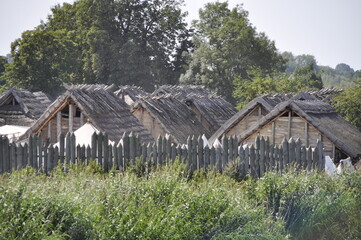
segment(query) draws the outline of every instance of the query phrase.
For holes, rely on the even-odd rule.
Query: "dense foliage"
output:
[[[359,227],[361,223],[360,203],[361,197],[361,172],[332,178],[323,174],[286,171],[282,176],[276,173],[269,173],[260,180],[250,179],[239,182],[225,175],[214,173],[196,172],[191,176],[180,163],[155,171],[149,175],[145,175],[136,168],[130,169],[123,174],[115,172],[105,173],[93,164],[89,167],[69,166],[67,174],[57,167],[48,177],[29,168],[0,176],[0,239],[7,239],[226,239],[357,239],[361,233]]]
[[[361,131],[361,78],[360,76],[360,80],[355,82],[355,86],[354,87],[345,89],[345,91],[339,95],[335,97],[335,107],[337,111],[338,112],[347,120],[353,124],[355,126]]]
[[[235,102],[232,96],[233,88],[233,82],[235,78],[245,79],[249,77],[247,70],[251,67],[256,67],[260,69],[265,73],[283,70],[284,59],[278,53],[273,41],[269,40],[265,34],[257,32],[248,19],[248,14],[240,5],[230,10],[227,2],[207,3],[199,12],[199,20],[194,21],[195,32],[193,37],[193,41],[195,46],[187,72],[179,79],[183,83],[194,83],[204,85],[210,89],[225,97],[231,102]]]
[[[151,90],[155,85],[164,84],[175,84],[180,74],[183,70],[182,52],[188,50],[188,33],[184,19],[185,15],[180,8],[182,0],[154,0],[150,1],[134,0],[127,1],[119,0],[79,0],[71,4],[66,3],[54,7],[47,21],[39,25],[35,30],[24,32],[21,37],[11,44],[13,63],[9,64],[5,78],[12,85],[29,89],[50,92],[63,83],[98,83],[123,85],[128,84],[142,85],[146,89]]]

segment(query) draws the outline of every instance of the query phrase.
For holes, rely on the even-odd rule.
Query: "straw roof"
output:
[[[189,94],[184,101],[187,106],[194,106],[199,112],[202,116],[211,126],[211,131],[214,132],[237,112],[233,105],[228,102],[220,96],[216,96],[214,95],[208,96]]]
[[[48,97],[44,93],[40,92],[30,92],[26,90],[19,90],[12,88],[4,92],[0,97],[0,118],[4,120],[4,124],[12,125],[27,126],[31,125],[36,119],[40,117],[43,112],[51,103]]]
[[[149,95],[149,93],[143,90],[143,88],[136,86],[124,85],[126,86],[119,86],[119,89],[113,93],[127,103],[129,105],[136,101],[140,98],[145,97]]]
[[[89,122],[93,124],[98,130],[107,133],[110,140],[118,142],[125,132],[133,132],[134,134],[139,136],[142,142],[150,142],[154,140],[150,134],[130,112],[126,104],[111,92],[107,91],[104,87],[93,85],[74,85],[76,86],[69,87],[67,91],[51,104],[40,118],[30,128],[25,135],[33,134],[40,130],[40,128],[68,103],[70,102],[74,102],[87,118]]]
[[[177,143],[182,144],[186,144],[188,136],[200,136],[204,134],[208,138],[211,134],[209,130],[205,128],[197,118],[194,112],[189,109],[186,105],[173,96],[169,95],[165,95],[161,96],[151,96],[138,100],[133,106],[133,111],[139,108],[143,108],[147,110],[154,119],[156,119],[163,128]]]
[[[178,95],[178,98],[182,98],[183,99],[187,98],[187,95],[191,94],[201,96],[210,96],[211,94],[204,86],[198,85],[163,85],[157,89],[151,94],[154,96],[158,96],[170,94],[171,95]]]
[[[239,142],[241,142],[262,127],[287,110],[292,110],[314,127],[319,130],[321,134],[325,135],[337,147],[346,154],[353,158],[361,156],[361,132],[359,131],[352,125],[336,113],[334,109],[328,104],[321,101],[308,101],[291,99],[279,104],[269,113],[263,117],[254,125],[240,135]]]

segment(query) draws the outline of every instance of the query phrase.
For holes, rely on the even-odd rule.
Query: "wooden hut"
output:
[[[145,92],[141,87],[132,85],[134,86],[124,85],[126,86],[120,86],[118,90],[114,92],[114,94],[123,100],[129,106],[130,106],[139,99],[143,97],[145,97],[149,95],[149,93]]]
[[[143,124],[145,128],[149,130],[154,138],[160,136],[164,136],[167,134],[171,136],[173,141],[178,144],[186,144],[188,136],[199,136],[204,134],[208,138],[211,134],[209,130],[205,127],[202,124],[197,118],[196,114],[192,111],[183,103],[173,96],[169,95],[164,95],[162,96],[152,96],[138,100],[133,106],[132,112],[139,120]]]
[[[26,90],[19,90],[12,88],[4,92],[0,97],[0,126],[5,125],[25,126],[29,126],[35,122],[39,118],[43,112],[51,103],[48,97],[44,93],[40,92],[30,92]]]
[[[42,115],[20,139],[24,139],[31,135],[40,134],[44,140],[48,138],[51,143],[57,142],[57,138],[60,133],[64,133],[75,131],[87,122],[91,123],[94,127],[100,131],[108,134],[110,140],[117,142],[121,139],[122,135],[126,132],[132,132],[140,137],[142,142],[149,142],[154,140],[150,134],[130,112],[127,105],[121,99],[117,97],[111,92],[102,87],[89,85],[77,85],[69,88],[66,92],[55,100],[45,111]]]
[[[228,136],[238,135],[250,128],[254,124],[264,116],[268,114],[278,104],[288,100],[293,96],[285,94],[266,94],[258,97],[253,100],[238,112],[230,118],[213,134],[209,140],[211,143],[220,138],[225,134]]]
[[[220,96],[212,95],[208,96],[189,94],[183,102],[196,114],[198,120],[213,134],[217,130],[229,119],[235,114],[236,114],[236,110],[233,105],[228,102]]]
[[[296,139],[299,138],[304,145],[314,147],[316,146],[317,140],[321,140],[323,144],[325,153],[336,161],[347,156],[356,158],[361,156],[361,132],[340,116],[335,111],[329,104],[317,100],[310,101],[290,99],[277,105],[271,112],[264,116],[248,129],[239,134],[239,143],[246,144],[253,144],[258,135],[269,137],[271,144],[281,144],[284,138],[288,139],[292,138]]]

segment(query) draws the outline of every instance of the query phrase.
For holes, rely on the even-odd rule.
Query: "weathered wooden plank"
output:
[[[281,170],[284,168],[288,167],[289,159],[289,145],[287,140],[285,138],[282,142],[282,149],[283,151],[282,150],[283,165],[282,163],[283,167]]]
[[[191,168],[192,166],[192,138],[189,136],[187,139],[187,164],[188,168]]]
[[[76,143],[75,134],[72,132],[70,136],[71,143],[70,146],[71,146],[70,163],[75,164],[76,162],[75,163],[76,156],[75,158],[76,154]]]
[[[251,177],[257,177],[257,173],[255,164],[256,160],[256,153],[254,145],[251,145],[250,149],[249,150],[249,155],[250,165]]]
[[[9,153],[10,167],[12,170],[16,170],[17,168],[16,154],[16,150],[15,147],[16,147],[15,143],[10,143],[9,146]]]
[[[244,160],[245,158],[244,165],[244,169],[245,169],[244,171],[246,175],[250,175],[251,174],[250,171],[250,156],[249,154],[250,150],[248,146],[244,149]]]
[[[297,164],[297,167],[300,167],[301,163],[301,150],[302,144],[300,139],[298,139],[300,138],[296,139],[295,146],[295,160]]]
[[[209,169],[210,163],[210,150],[208,145],[204,147],[204,169],[207,170]]]
[[[47,158],[44,165],[44,169],[45,173],[47,173],[53,168],[54,156],[54,148],[52,144],[51,143],[47,149],[48,155],[47,153]]]
[[[69,105],[69,132],[73,132],[74,120],[74,106],[71,102]]]
[[[122,138],[123,142],[123,151],[124,163],[127,163],[125,162],[129,161],[130,157],[129,148],[129,135],[126,133],[124,133]],[[123,166],[126,167],[126,165]]]
[[[68,132],[65,137],[65,146],[66,144],[65,152],[65,161],[68,165],[70,163],[71,155],[71,134],[72,133]]]
[[[305,150],[307,150],[307,156],[306,154],[307,158],[307,170],[309,170],[309,172],[312,168],[313,163],[312,154],[312,149],[313,148],[309,147]]]
[[[29,157],[29,152],[28,145],[29,147],[28,143],[25,143],[24,146],[23,152],[24,154],[23,161],[22,165],[23,163],[24,168],[28,165]]]
[[[93,159],[92,156],[92,150],[90,146],[88,145],[86,148],[86,152],[85,165],[88,165],[91,160]]]
[[[197,169],[197,152],[198,144],[196,136],[193,135],[192,138],[192,145],[191,160],[192,158],[191,163],[191,170],[194,171]]]
[[[104,132],[102,141],[103,147],[102,145],[103,151],[103,165],[102,165],[104,170],[107,171],[110,169],[112,164],[110,163],[109,148],[109,143],[108,134]]]
[[[162,144],[163,140],[161,136],[158,136],[157,143],[157,157],[156,166],[159,167],[163,165],[162,156],[163,158],[162,153]]]
[[[306,153],[307,155],[306,151],[306,147],[304,146],[302,146],[301,149],[301,165],[303,169],[306,169],[307,167],[307,158]]]
[[[216,153],[216,157],[215,162],[216,160],[216,170],[218,171],[222,171],[222,148],[218,147],[215,149]]]
[[[295,161],[295,151],[296,145],[294,140],[295,139],[291,137],[289,140],[288,149],[289,155],[288,153],[289,159],[289,163],[290,165],[294,165]]]
[[[216,149],[212,146],[210,150],[210,169],[215,170],[216,168]]]
[[[177,147],[176,145],[172,143],[171,146],[171,160],[172,164],[174,163],[177,156]]]
[[[222,164],[222,169],[224,169],[228,163],[228,143],[229,141],[227,136],[225,134],[222,139],[222,162],[221,166]]]
[[[59,149],[57,145],[54,149],[54,158],[50,161],[52,161],[51,164],[50,170],[51,170],[58,164],[59,160]]]
[[[201,136],[199,136],[197,140],[197,169],[200,170],[201,168],[205,169],[204,165],[204,161],[203,144],[203,140]]]
[[[92,135],[91,140],[91,154],[89,159],[89,155],[88,157],[88,161],[90,161],[90,159],[94,161],[96,160],[97,154],[97,144],[98,136],[96,132],[95,131]]]
[[[59,110],[56,115],[57,121],[57,136],[60,137],[58,136],[62,133],[61,128],[62,130],[61,123],[62,119],[61,114],[61,110]],[[60,151],[61,153],[61,150]]]
[[[245,167],[245,151],[243,147],[241,145],[238,149],[239,153],[239,156],[238,167],[240,171],[241,177],[244,178],[245,178],[247,173],[246,174]]]
[[[65,146],[65,137],[64,133],[60,132],[58,135],[59,148],[59,152],[60,162],[63,163],[64,163],[64,159],[65,155],[64,156]]]
[[[3,157],[4,148],[5,144],[4,146],[4,140],[3,136],[0,135],[0,173],[6,172],[4,170],[4,155]]]
[[[103,166],[103,134],[104,133],[100,132],[97,137],[97,163],[99,166]]]
[[[260,144],[259,153],[260,157],[259,158],[259,177],[262,177],[264,175],[265,171],[265,140],[263,136],[262,136],[260,140]]]

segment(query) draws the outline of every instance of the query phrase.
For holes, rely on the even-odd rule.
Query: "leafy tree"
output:
[[[323,86],[321,75],[316,72],[312,63],[308,63],[303,67],[297,67],[293,74],[290,77],[294,82],[296,84],[295,88],[299,90],[312,89],[321,89]]]
[[[174,82],[184,70],[181,66],[183,51],[188,51],[189,41],[189,35],[184,18],[186,14],[181,11],[182,0],[153,0],[149,1],[137,0],[80,0],[70,4],[66,3],[54,7],[47,21],[39,25],[36,30],[24,33],[21,38],[13,43],[12,54],[13,62],[6,71],[7,78],[14,85],[22,87],[44,90],[48,92],[64,83],[81,83],[130,84],[141,85],[150,90],[154,85]]]
[[[282,57],[277,52],[274,42],[270,41],[264,33],[258,33],[254,27],[249,23],[248,14],[240,5],[230,10],[227,2],[207,3],[199,12],[200,20],[193,23],[195,30],[193,40],[195,49],[189,64],[189,68],[186,73],[182,75],[180,81],[183,83],[202,84],[224,96],[231,102],[235,102],[232,93],[234,89],[233,83],[234,79],[246,79],[248,76],[247,70],[251,67],[256,67],[261,69],[265,73],[273,72],[275,70],[282,70],[284,61]]]
[[[335,107],[338,112],[345,117],[345,119],[352,123],[354,125],[361,131],[361,78],[359,78],[358,82],[357,80],[355,86],[351,88],[347,88],[344,92],[335,97],[336,103],[335,102]]]

